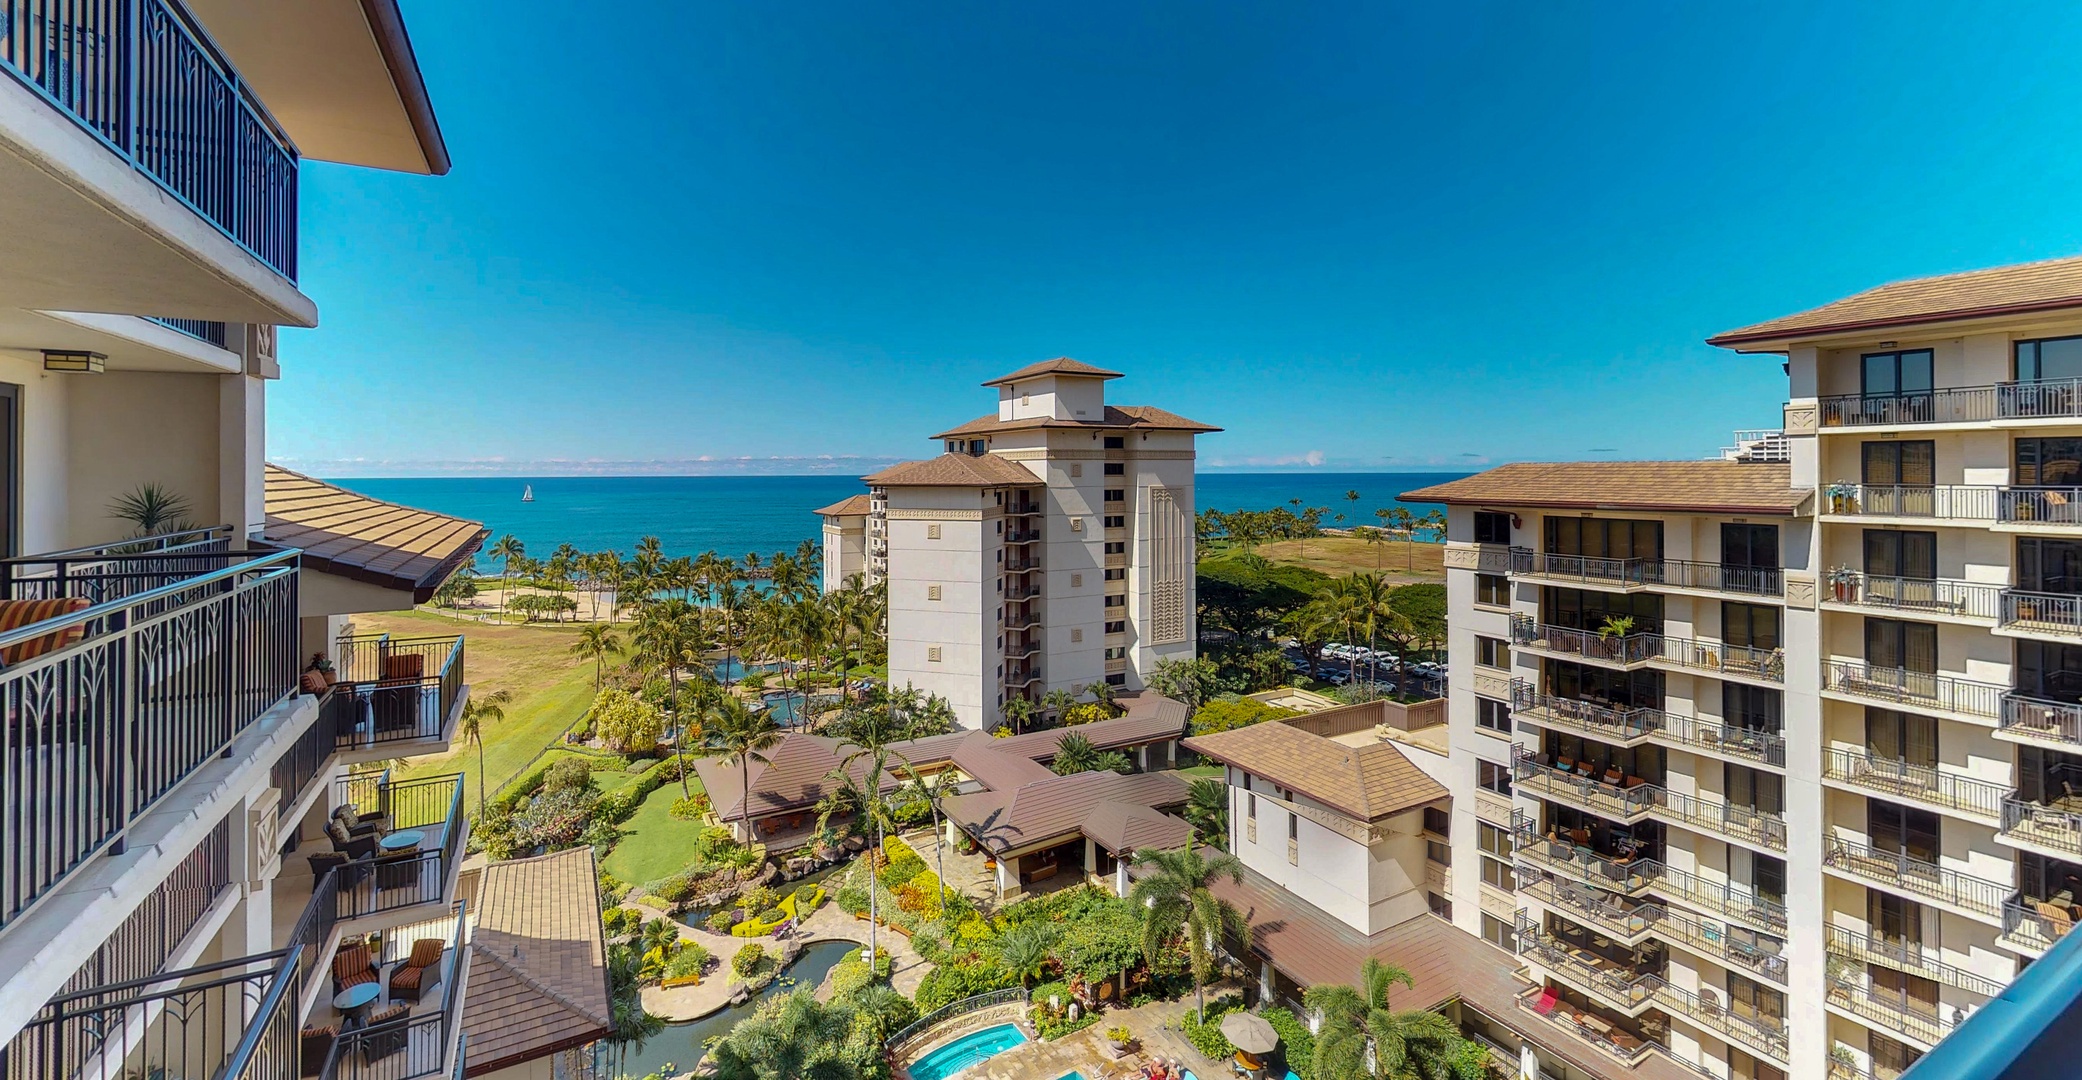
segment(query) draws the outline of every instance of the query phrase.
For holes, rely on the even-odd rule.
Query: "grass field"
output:
[[[1274,563],[1302,565],[1337,577],[1356,572],[1381,573],[1393,584],[1424,582],[1443,582],[1443,545],[1389,540],[1373,544],[1357,537],[1325,536],[1308,539],[1281,541],[1258,545],[1255,553]]]
[[[546,749],[561,744],[562,734],[584,715],[594,697],[592,664],[573,660],[568,651],[580,628],[547,624],[502,626],[456,619],[427,611],[362,614],[354,617],[357,633],[384,632],[407,635],[463,633],[466,637],[466,679],[477,697],[505,688],[513,693],[502,721],[484,726],[484,773],[492,792],[522,772]],[[449,753],[408,759],[404,775],[460,771],[466,775],[466,805],[476,805],[479,774],[476,749],[459,741]]]
[[[679,783],[670,781],[653,792],[622,827],[622,838],[603,861],[602,868],[622,881],[637,884],[665,877],[685,868],[697,856],[699,835],[703,827],[700,823],[672,818],[670,808],[683,794]],[[693,791],[702,791],[699,780],[690,773],[688,781]]]

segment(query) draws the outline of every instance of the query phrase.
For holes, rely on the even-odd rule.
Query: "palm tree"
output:
[[[1067,710],[1075,704],[1077,695],[1074,691],[1059,687],[1042,694],[1042,705],[1052,713],[1056,723],[1060,726]]]
[[[749,766],[752,762],[769,763],[766,753],[783,742],[784,734],[766,711],[754,713],[736,696],[726,696],[715,702],[707,720],[703,725],[702,753],[721,759],[725,765],[738,764],[741,771],[741,788],[742,818],[747,846],[753,842],[754,832],[750,817]]]
[[[1390,1008],[1389,993],[1395,983],[1414,988],[1414,979],[1404,968],[1370,957],[1361,964],[1361,988],[1323,983],[1305,990],[1304,1005],[1322,1017],[1314,1054],[1315,1071],[1322,1076],[1365,1077],[1377,1080],[1450,1080],[1461,1038],[1453,1023],[1441,1014],[1426,1010],[1395,1011]]]
[[[1189,798],[1184,810],[1184,816],[1193,826],[1198,840],[1219,848],[1226,848],[1229,801],[1228,787],[1222,780],[1205,777],[1192,779],[1188,791]]]
[[[601,689],[604,676],[604,656],[621,649],[621,639],[610,626],[594,622],[582,628],[576,640],[570,647],[569,653],[581,661],[590,659],[596,664],[595,693]]]
[[[1205,1023],[1204,985],[1212,970],[1213,951],[1220,940],[1232,937],[1248,950],[1251,930],[1241,910],[1212,893],[1212,883],[1225,876],[1240,885],[1243,875],[1243,863],[1228,852],[1204,855],[1189,845],[1173,850],[1146,850],[1135,853],[1134,864],[1154,868],[1131,887],[1128,899],[1144,907],[1143,948],[1145,960],[1153,965],[1162,947],[1183,930],[1186,939],[1200,1022]]]
[[[1093,701],[1111,712],[1117,691],[1113,685],[1102,680],[1087,685],[1082,688],[1082,693],[1091,696]]]
[[[1024,697],[1016,697],[1006,702],[1002,709],[1003,716],[1015,734],[1024,732],[1026,724],[1030,721],[1035,710],[1034,701]]]
[[[876,946],[876,898],[879,891],[873,880],[876,856],[882,849],[884,831],[897,827],[890,806],[882,796],[882,786],[893,744],[906,735],[901,718],[894,705],[888,708],[863,710],[852,715],[838,746],[852,748],[826,778],[833,792],[820,806],[819,829],[825,829],[837,808],[850,804],[874,830],[874,843],[866,863],[869,874],[870,957]]]
[[[762,1004],[754,1015],[733,1027],[709,1055],[717,1080],[859,1080],[861,1071],[847,1055],[846,1045],[854,1011],[845,1005],[819,1002],[813,992],[805,990]]]
[[[518,562],[525,557],[525,545],[519,538],[511,534],[507,534],[494,543],[487,549],[486,554],[492,558],[503,562],[501,593],[501,605],[502,621],[506,602],[508,584]]]
[[[1086,736],[1075,732],[1064,735],[1058,742],[1056,754],[1053,760],[1052,769],[1057,775],[1073,775],[1079,773],[1098,770],[1100,754]]]
[[[483,816],[486,798],[486,786],[484,752],[481,739],[482,728],[487,723],[495,723],[505,718],[504,708],[512,699],[511,690],[502,689],[479,695],[473,693],[465,705],[459,721],[459,729],[467,741],[475,745],[479,760],[480,781],[479,785],[480,803],[480,817]]]
[[[942,810],[944,799],[953,793],[958,780],[954,770],[942,770],[929,776],[922,776],[911,761],[898,751],[897,755],[907,775],[907,779],[899,791],[899,799],[912,795],[927,801],[933,817],[936,869],[941,895],[935,899],[942,912],[943,922],[946,915],[944,900],[948,888],[945,884],[944,855],[947,844],[942,824]]]
[[[1445,514],[1436,508],[1428,511],[1414,521],[1414,527],[1440,535],[1443,541],[1443,532],[1447,525],[1447,520]]]
[[[1415,518],[1407,508],[1398,506],[1385,511],[1384,524],[1392,531],[1400,532],[1403,536],[1406,547],[1406,570],[1413,568],[1413,551]]]
[[[995,944],[998,963],[1005,971],[1018,979],[1022,987],[1030,986],[1032,981],[1042,976],[1053,957],[1053,951],[1059,932],[1054,924],[1043,920],[1034,920],[1022,923],[1005,932]]]

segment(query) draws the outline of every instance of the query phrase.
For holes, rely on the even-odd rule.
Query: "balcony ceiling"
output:
[[[132,316],[33,311],[0,308],[0,351],[13,352],[40,363],[43,349],[92,351],[106,356],[109,370],[155,371],[215,374],[238,373],[242,368],[241,356],[156,323]]]
[[[396,0],[186,0],[189,7],[306,158],[412,173],[442,175],[450,169],[447,152]]]

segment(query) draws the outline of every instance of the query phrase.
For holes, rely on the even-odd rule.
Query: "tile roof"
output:
[[[1039,485],[1043,482],[1035,473],[1002,457],[988,454],[978,456],[948,453],[935,458],[897,464],[863,477],[864,481],[872,485],[891,487],[916,486],[968,486],[985,487]]]
[[[1008,790],[1052,777],[1054,773],[1036,760],[998,746],[1010,740],[995,738],[986,732],[971,732],[955,747],[951,759],[954,766],[991,790]]]
[[[1734,462],[1721,460],[1513,463],[1480,474],[1403,493],[1404,501],[1575,509],[1613,509],[1663,511],[1699,511],[1790,515],[1798,512],[1810,489],[1792,487],[1790,466],[1783,463]]]
[[[301,550],[304,567],[393,589],[413,591],[415,603],[424,603],[441,583],[476,552],[489,534],[483,524],[370,498],[269,463],[265,467],[265,540]]]
[[[1188,795],[1188,784],[1169,772],[1121,775],[1109,771],[1093,771],[1038,780],[1007,791],[990,791],[949,797],[942,806],[947,816],[983,845],[1001,855],[1069,837],[1081,831],[1089,815],[1104,802],[1122,802],[1147,810],[1184,804]]]
[[[818,516],[865,516],[871,512],[871,498],[867,493],[861,493],[813,511]]]
[[[1962,319],[2082,307],[2082,256],[2069,257],[1896,282],[1873,288],[1809,310],[1724,332],[1707,339],[1710,344],[1727,347],[1784,342],[1834,333]]]
[[[988,387],[1001,385],[1019,380],[1047,375],[1061,375],[1082,376],[1109,379],[1122,377],[1122,373],[1101,368],[1067,357],[1060,357],[1029,365],[1011,373],[985,382],[981,385]]]
[[[933,436],[935,440],[1011,431],[1049,428],[1151,430],[1180,430],[1198,433],[1219,432],[1221,428],[1191,420],[1154,406],[1107,406],[1100,421],[1066,420],[1046,416],[1002,421],[994,412]]]
[[[1447,790],[1413,763],[1393,741],[1354,747],[1275,721],[1184,739],[1184,747],[1235,766],[1314,799],[1363,822],[1413,809],[1449,796]]]
[[[1551,1029],[1516,1006],[1515,997],[1531,987],[1513,976],[1518,966],[1515,957],[1431,914],[1420,914],[1369,936],[1326,913],[1248,867],[1240,884],[1223,877],[1210,890],[1245,913],[1252,930],[1251,950],[1301,985],[1357,984],[1362,961],[1369,956],[1398,965],[1412,974],[1414,987],[1395,987],[1391,1004],[1397,1009],[1434,1009],[1457,999],[1526,1037],[1583,1071],[1603,1080],[1698,1080],[1698,1076],[1656,1053],[1630,1069]]]
[[[1181,818],[1130,802],[1108,800],[1093,806],[1080,824],[1080,832],[1117,855],[1121,852],[1180,848],[1192,842],[1194,837],[1192,826]]]
[[[479,887],[463,1018],[470,1049],[468,1076],[478,1076],[605,1037],[613,1028],[602,927],[597,899],[598,875],[591,848],[581,847],[538,857],[489,863]]]

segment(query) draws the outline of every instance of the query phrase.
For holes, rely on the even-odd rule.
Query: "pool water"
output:
[[[1013,1024],[1004,1024],[971,1033],[939,1047],[914,1062],[908,1070],[913,1080],[942,1080],[1027,1041],[1023,1033]]]
[[[735,1024],[751,1015],[761,1002],[776,995],[815,989],[842,957],[859,951],[860,945],[844,941],[825,941],[809,944],[798,959],[774,982],[744,1005],[727,1008],[698,1020],[669,1024],[663,1033],[636,1046],[605,1050],[606,1060],[601,1063],[607,1074],[640,1077],[656,1071],[671,1075],[693,1069],[706,1053],[705,1039],[727,1033]],[[727,977],[727,958],[725,971],[714,977]]]

